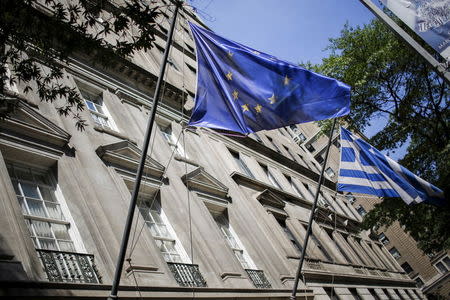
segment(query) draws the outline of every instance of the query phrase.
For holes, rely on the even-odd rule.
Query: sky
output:
[[[190,4],[196,8],[198,14],[210,29],[228,39],[241,43],[258,50],[275,56],[281,59],[296,63],[305,62],[320,63],[322,59],[331,53],[325,49],[329,44],[329,38],[338,37],[342,28],[347,23],[351,26],[361,26],[370,22],[375,16],[358,0],[189,0]],[[382,118],[374,121],[364,132],[369,138],[384,127],[386,120]],[[390,157],[394,159],[400,159],[405,153],[406,145],[394,152],[390,151]]]

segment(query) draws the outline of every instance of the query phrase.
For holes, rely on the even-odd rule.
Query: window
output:
[[[195,51],[193,47],[186,43],[185,44],[187,48],[190,52],[195,53]]]
[[[254,178],[254,176],[243,160],[241,159],[240,154],[234,151],[229,149],[230,154],[231,154],[241,170],[247,175],[252,178]]]
[[[284,175],[294,191],[295,191],[297,195],[303,198],[305,198],[303,194],[298,187],[293,181],[291,177],[287,175]]]
[[[348,203],[353,204],[356,200],[356,199],[353,195],[349,194],[345,195],[345,198],[350,202]]]
[[[395,259],[398,259],[402,256],[401,255],[398,250],[394,247],[389,250],[389,251],[391,254]]]
[[[182,146],[179,141],[179,138],[176,138],[174,134],[173,135],[172,126],[168,125],[164,127],[159,126],[160,129],[164,137],[173,151],[174,149],[180,156],[187,157]]]
[[[331,178],[333,178],[335,175],[335,173],[331,167],[328,167],[325,171],[326,174]]]
[[[324,161],[323,153],[320,154],[315,157],[315,158],[317,162],[321,165],[323,164],[325,160]]]
[[[169,224],[167,219],[160,206],[159,201],[140,198],[138,206],[146,224],[150,230],[151,233],[166,262],[183,262],[180,249],[181,246],[176,237],[173,230]]]
[[[281,189],[281,187],[280,185],[273,175],[269,170],[267,166],[263,164],[259,163],[261,167],[271,183],[272,183],[272,185],[280,189]]]
[[[312,144],[308,144],[305,146],[308,151],[312,153],[316,150],[315,149]]]
[[[435,266],[440,273],[444,274],[449,271],[448,270],[448,269],[442,261],[441,261],[437,263],[436,262]]]
[[[168,34],[168,30],[162,26],[158,24],[158,27],[163,34],[166,35]]]
[[[255,140],[259,142],[260,143],[262,143],[262,141],[258,134],[256,133],[252,133],[253,136]]]
[[[69,232],[71,224],[63,213],[60,204],[55,194],[56,190],[55,186],[52,182],[50,174],[34,169],[16,166],[7,164],[7,168],[12,181],[17,198],[19,202],[32,240],[36,249],[40,249],[75,252],[75,246],[72,238]]]
[[[340,144],[339,138],[337,138],[331,143],[334,143],[332,144],[338,148],[340,148],[341,145]]]
[[[186,64],[186,65],[191,72],[195,75],[196,75],[196,69],[192,66],[187,63]]]
[[[411,266],[406,262],[402,264],[401,265],[401,266],[406,273],[408,274],[412,272],[413,272],[413,270]]]
[[[350,291],[352,295],[355,300],[362,300],[361,296],[359,296],[359,294],[357,292],[356,288],[349,288],[349,292]]]
[[[370,293],[375,300],[381,300],[377,293],[376,293],[374,289],[368,289]],[[388,296],[389,298],[389,294],[385,294]]]
[[[326,293],[330,299],[331,300],[340,300],[339,296],[336,293],[333,287],[323,287]]]
[[[109,120],[108,113],[104,105],[101,92],[96,94],[82,89],[80,89],[81,95],[84,100],[86,105],[90,112],[91,116],[96,124],[105,127],[112,128],[110,118]]]
[[[291,159],[292,160],[295,162],[296,161],[293,155],[290,151],[289,148],[284,145],[283,146],[285,150],[289,155],[289,156]]]
[[[241,265],[245,269],[253,269],[254,265],[244,248],[240,242],[232,229],[229,224],[228,218],[223,213],[218,215],[213,216],[215,221],[222,233],[228,244],[234,253]]]
[[[424,285],[424,283],[422,279],[418,276],[418,277],[414,279],[415,282],[417,287],[420,288],[422,288]]]
[[[291,243],[296,250],[300,255],[302,247],[293,235],[289,228],[287,226],[285,220],[283,220],[276,218],[277,221],[285,233],[287,238],[291,241]]]
[[[357,211],[361,216],[365,216],[367,213],[365,209],[360,205],[356,208]]]
[[[315,235],[312,231],[310,236],[311,238],[315,243],[318,249],[321,251],[328,261],[332,262],[333,260],[329,254],[322,245],[320,241]],[[305,230],[306,230],[306,225],[301,224]]]
[[[281,154],[281,152],[277,145],[274,143],[272,138],[268,136],[267,137],[267,138],[271,144],[275,149],[277,152]]]
[[[385,235],[384,233],[380,233],[378,236],[378,240],[383,244],[385,245],[389,243],[390,241]]]

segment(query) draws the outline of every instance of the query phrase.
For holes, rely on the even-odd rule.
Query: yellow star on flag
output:
[[[270,104],[274,104],[277,100],[274,94],[271,94],[273,95],[269,98],[268,99],[270,102]]]
[[[289,84],[291,79],[292,78],[290,78],[286,75],[283,81],[283,82],[285,86]]]
[[[245,104],[241,106],[243,110],[243,112],[248,111],[249,111],[249,109],[248,104]]]
[[[236,99],[237,101],[238,97],[239,94],[237,90],[234,90],[232,94],[232,95],[235,101]]]
[[[228,51],[227,54],[231,59],[233,57],[233,53],[230,51]]]
[[[232,79],[232,75],[233,75],[230,70],[226,75],[227,79],[231,81]]]
[[[254,107],[254,108],[257,113],[261,113],[262,109],[262,106],[259,104]]]

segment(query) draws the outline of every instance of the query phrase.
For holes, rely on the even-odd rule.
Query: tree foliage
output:
[[[447,197],[450,193],[450,112],[449,85],[434,72],[420,56],[395,35],[381,21],[375,20],[362,27],[351,27],[346,25],[338,38],[330,39],[331,55],[323,60],[321,64],[313,67],[316,71],[339,79],[352,87],[351,110],[349,121],[354,128],[363,130],[374,123],[387,121],[384,127],[369,140],[377,149],[393,151],[407,142],[407,153],[399,162],[404,166],[423,178],[444,190]],[[438,208],[426,204],[406,206],[400,199],[388,199],[377,205],[368,213],[362,225],[367,229],[388,226],[397,220],[418,242],[420,247],[427,252],[437,251],[450,248],[450,236],[448,232],[450,216],[448,208]]]
[[[24,93],[34,89],[42,101],[53,102],[62,98],[63,104],[56,108],[60,115],[72,115],[76,120],[76,126],[80,129],[84,129],[85,123],[78,113],[85,108],[81,97],[74,88],[62,83],[63,69],[73,55],[82,54],[89,57],[93,62],[105,65],[116,56],[127,57],[137,51],[150,49],[155,39],[155,20],[159,13],[159,8],[151,1],[129,0],[124,1],[122,5],[117,6],[105,0],[88,0],[70,1],[48,0],[1,0],[0,8],[0,102],[6,101],[5,95],[8,86],[19,83],[24,87]],[[6,109],[0,112],[0,117],[7,117],[11,110]]]

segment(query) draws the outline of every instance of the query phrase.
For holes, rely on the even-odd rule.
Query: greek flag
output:
[[[349,131],[341,127],[341,157],[338,184],[338,190],[343,191],[375,195],[381,197],[401,197],[407,204],[424,202],[441,206],[446,205],[443,191],[415,175],[411,172],[403,167],[393,160],[386,156],[369,144]]]

